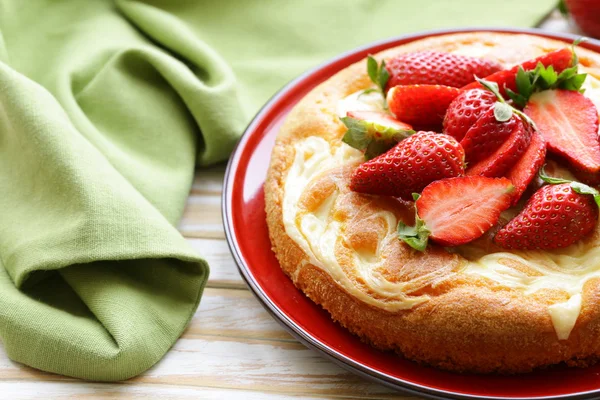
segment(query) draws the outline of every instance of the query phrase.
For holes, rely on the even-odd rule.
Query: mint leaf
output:
[[[513,108],[509,105],[505,103],[499,102],[497,101],[494,106],[494,115],[497,121],[501,122],[505,122],[511,119],[513,114]]]
[[[370,55],[369,55],[367,59],[367,69],[368,75],[373,83],[377,83],[378,81],[378,64],[376,60]]]

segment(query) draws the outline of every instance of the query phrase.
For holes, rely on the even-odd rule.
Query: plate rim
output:
[[[594,395],[600,395],[600,388],[593,390],[568,394],[546,396],[504,397],[463,394],[441,389],[437,389],[407,381],[376,370],[360,363],[322,343],[297,324],[269,298],[260,286],[246,264],[239,248],[233,224],[232,199],[233,178],[245,147],[256,128],[275,103],[311,75],[340,61],[372,48],[383,47],[380,51],[390,48],[398,41],[410,42],[428,37],[448,34],[477,32],[522,33],[565,41],[573,41],[583,36],[570,33],[556,32],[533,28],[484,27],[472,27],[428,30],[390,37],[386,39],[376,41],[348,50],[309,69],[290,81],[275,93],[259,110],[249,123],[236,144],[228,161],[225,172],[221,200],[222,219],[227,243],[238,270],[249,289],[269,314],[288,332],[308,348],[345,369],[364,378],[409,395],[425,397],[434,400],[574,400],[592,399]],[[600,49],[600,40],[587,38],[582,47],[588,43]]]

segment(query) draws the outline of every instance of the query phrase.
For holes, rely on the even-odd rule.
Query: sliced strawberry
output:
[[[576,169],[583,172],[594,173],[600,171],[600,144],[598,138],[599,121],[597,109],[592,101],[577,91],[563,90],[548,90],[534,94],[530,99],[524,111],[535,123],[539,131],[547,142],[548,150],[564,158]]]
[[[491,108],[496,101],[496,97],[491,91],[480,89],[474,89],[463,92],[452,101],[447,110],[443,122],[443,132],[454,137],[458,140],[462,140],[466,133],[479,118],[481,114]]]
[[[552,65],[555,71],[559,73],[571,66],[573,59],[573,52],[568,48],[556,50],[536,58],[524,62],[509,69],[496,72],[484,78],[486,81],[497,82],[502,96],[506,96],[505,87],[513,91],[517,91],[516,76],[520,65],[525,71],[535,69],[538,63],[542,63],[546,67]],[[482,87],[478,82],[474,82],[463,87],[461,90],[468,90]]]
[[[365,152],[365,158],[370,159],[384,153],[400,141],[406,138],[414,133],[411,126],[395,119],[388,114],[382,112],[366,111],[353,111],[347,113],[347,117],[340,118],[348,129],[342,139],[342,141],[355,148]]]
[[[465,136],[460,142],[465,152],[467,163],[474,164],[488,157],[501,147],[501,146],[522,121],[518,117],[514,116],[507,121],[503,122],[498,121],[494,114],[494,108],[492,107],[485,111],[472,127],[468,130]]]
[[[533,130],[519,119],[513,116],[517,122],[514,126],[514,128],[510,135],[502,145],[493,153],[479,162],[469,166],[466,172],[467,175],[480,175],[490,177],[501,177],[513,166],[526,150],[530,143],[532,132]]]
[[[447,135],[430,132],[419,132],[399,143],[389,151],[360,165],[354,172],[351,178],[350,189],[354,191],[368,194],[393,196],[405,199],[412,199],[412,193],[418,193],[431,182],[439,179],[464,175],[464,151],[458,142],[453,138]]]
[[[448,53],[428,51],[409,53],[402,53],[387,61],[386,68],[390,75],[387,87],[389,89],[398,85],[413,85],[418,84],[441,85],[460,88],[474,81],[474,76],[484,77],[498,71],[503,67],[499,63],[489,60]]]
[[[417,211],[416,226],[408,227],[401,222],[398,226],[399,237],[412,247],[421,251],[425,249],[428,237],[442,246],[456,246],[468,243],[480,237],[488,230],[497,223],[501,212],[510,207],[511,201],[511,193],[514,189],[510,181],[505,178],[491,178],[479,176],[472,176],[445,179],[433,182],[425,188],[415,204]]]
[[[532,135],[530,144],[525,152],[509,171],[506,176],[513,184],[515,188],[513,195],[513,205],[516,204],[544,163],[546,152],[546,143],[542,136],[537,132],[534,131]]]
[[[389,90],[387,97],[387,101],[390,111],[400,120],[412,125],[416,130],[424,130],[441,131],[443,118],[450,103],[460,94],[460,90],[452,87],[437,85],[410,85],[408,86],[396,86]]]

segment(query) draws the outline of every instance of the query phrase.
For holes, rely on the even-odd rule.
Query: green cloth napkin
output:
[[[176,230],[193,177],[195,164],[203,166],[226,159],[234,143],[251,116],[284,82],[335,54],[377,39],[419,30],[458,26],[533,26],[547,13],[556,0],[507,0],[492,2],[475,0],[405,1],[381,0],[341,1],[207,1],[0,0],[0,336],[11,359],[43,370],[92,380],[121,380],[139,374],[157,362],[181,334],[197,308],[208,274],[208,266],[188,245]]]

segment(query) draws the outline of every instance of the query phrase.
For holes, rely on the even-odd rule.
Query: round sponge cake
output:
[[[409,359],[454,371],[517,373],[562,362],[583,367],[596,361],[600,348],[600,231],[568,248],[551,252],[537,251],[508,252],[493,245],[488,235],[469,245],[448,249],[430,244],[425,252],[417,252],[397,239],[396,230],[397,222],[413,223],[414,205],[393,198],[360,194],[348,190],[350,174],[363,159],[363,155],[340,141],[346,129],[338,117],[353,107],[366,109],[377,107],[372,95],[358,96],[362,91],[373,86],[366,73],[366,61],[361,61],[344,69],[314,89],[289,114],[277,137],[265,187],[267,221],[273,249],[284,271],[306,295],[329,312],[332,318],[367,342],[380,349],[396,351]],[[489,58],[508,67],[563,47],[568,44],[532,35],[477,32],[443,35],[416,41],[375,55],[379,59],[387,59],[401,52],[432,50]],[[584,49],[577,49],[581,69],[588,73],[585,94],[600,106],[600,55]]]

